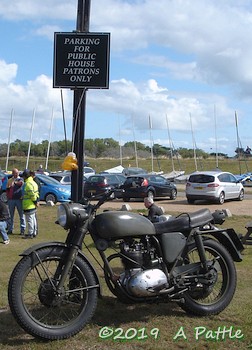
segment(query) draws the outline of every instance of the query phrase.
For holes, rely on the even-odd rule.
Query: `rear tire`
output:
[[[217,201],[218,204],[224,204],[225,200],[225,195],[223,191],[222,191],[219,196],[218,200]]]
[[[192,199],[187,198],[188,205],[189,204],[194,204],[194,200]]]
[[[154,200],[154,195],[153,191],[149,190],[147,193],[147,197],[153,200]]]
[[[175,200],[177,197],[177,191],[174,189],[172,189],[170,197],[171,200]]]
[[[179,306],[188,313],[200,316],[206,316],[218,314],[226,308],[230,303],[236,290],[237,278],[235,266],[233,260],[227,250],[218,242],[211,239],[209,239],[203,242],[207,258],[211,266],[209,278],[209,284],[204,284],[199,282],[192,286],[191,290],[183,294],[184,303],[179,303]],[[195,245],[192,245],[189,249],[183,261],[187,264],[197,262],[199,262],[199,255]]]

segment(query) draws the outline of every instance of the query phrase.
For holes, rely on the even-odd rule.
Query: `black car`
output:
[[[107,190],[114,189],[119,189],[122,184],[123,184],[125,180],[125,176],[121,174],[96,174],[98,175],[93,175],[86,179],[85,183],[84,184],[84,197],[91,198],[89,197],[96,196],[98,197],[104,194]],[[119,198],[120,196],[121,198],[121,190],[117,192],[115,192],[115,197]]]
[[[172,183],[164,177],[160,175],[148,174],[144,174],[142,175],[128,176],[124,183],[121,187],[124,191],[122,195],[124,201],[128,201],[132,198],[140,198],[149,197],[153,198],[164,197],[168,197],[171,199],[176,199],[177,195],[177,190],[176,185]]]

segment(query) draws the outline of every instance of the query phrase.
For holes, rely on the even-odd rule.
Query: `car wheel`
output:
[[[147,193],[147,197],[153,200],[154,200],[154,195],[153,191],[149,190]]]
[[[194,204],[194,200],[192,199],[187,198],[188,205],[189,204]]]
[[[177,197],[177,191],[174,189],[172,189],[170,197],[171,200],[175,200]]]
[[[7,203],[8,200],[7,195],[5,190],[4,192],[2,192],[0,196],[0,200],[5,203]]]
[[[45,201],[47,202],[52,201],[55,205],[57,203],[57,199],[55,195],[51,193],[48,193],[45,197]]]
[[[244,198],[244,191],[243,188],[240,192],[238,199],[240,201],[242,201]]]
[[[217,201],[219,204],[223,204],[225,200],[225,195],[223,191],[222,191],[219,196],[219,197]]]

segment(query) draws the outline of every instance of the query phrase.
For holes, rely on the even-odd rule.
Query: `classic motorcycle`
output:
[[[93,255],[96,260],[103,268],[106,283],[112,293],[123,303],[146,303],[175,301],[186,312],[200,316],[215,315],[224,310],[230,303],[235,293],[237,277],[234,263],[242,260],[243,245],[234,229],[220,229],[215,225],[224,223],[225,219],[222,211],[211,212],[207,209],[202,209],[192,213],[184,213],[163,222],[153,223],[143,216],[129,211],[96,211],[104,202],[110,199],[114,191],[108,191],[95,205],[86,199],[78,203],[64,203],[59,205],[56,222],[69,232],[65,242],[57,242],[39,243],[25,250],[11,275],[8,290],[9,305],[13,315],[21,327],[30,334],[41,339],[52,340],[68,338],[81,331],[95,313],[98,298],[101,294],[101,284],[97,273],[93,265],[82,251],[82,246],[91,251],[85,242],[91,239],[100,256],[99,260]]]

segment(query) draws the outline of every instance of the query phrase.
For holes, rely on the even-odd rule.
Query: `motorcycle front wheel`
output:
[[[188,313],[199,316],[205,316],[218,314],[226,308],[230,303],[234,295],[236,289],[237,279],[235,266],[233,260],[227,250],[217,241],[211,239],[203,241],[205,252],[209,268],[209,275],[204,284],[204,279],[201,281],[195,283],[188,292],[185,292],[183,296],[185,302],[179,302],[179,306]],[[196,263],[200,261],[198,251],[195,245],[192,245],[188,250],[184,260],[184,264]]]
[[[13,270],[9,283],[8,292],[9,303],[12,314],[23,329],[30,334],[36,337],[47,340],[56,340],[68,338],[81,331],[85,325],[89,322],[95,311],[98,297],[98,291],[97,282],[93,272],[87,263],[81,256],[77,256],[72,269],[67,277],[65,282],[61,289],[57,291],[57,285],[60,279],[62,269],[67,256],[67,248],[54,246],[41,249],[22,258]]]

